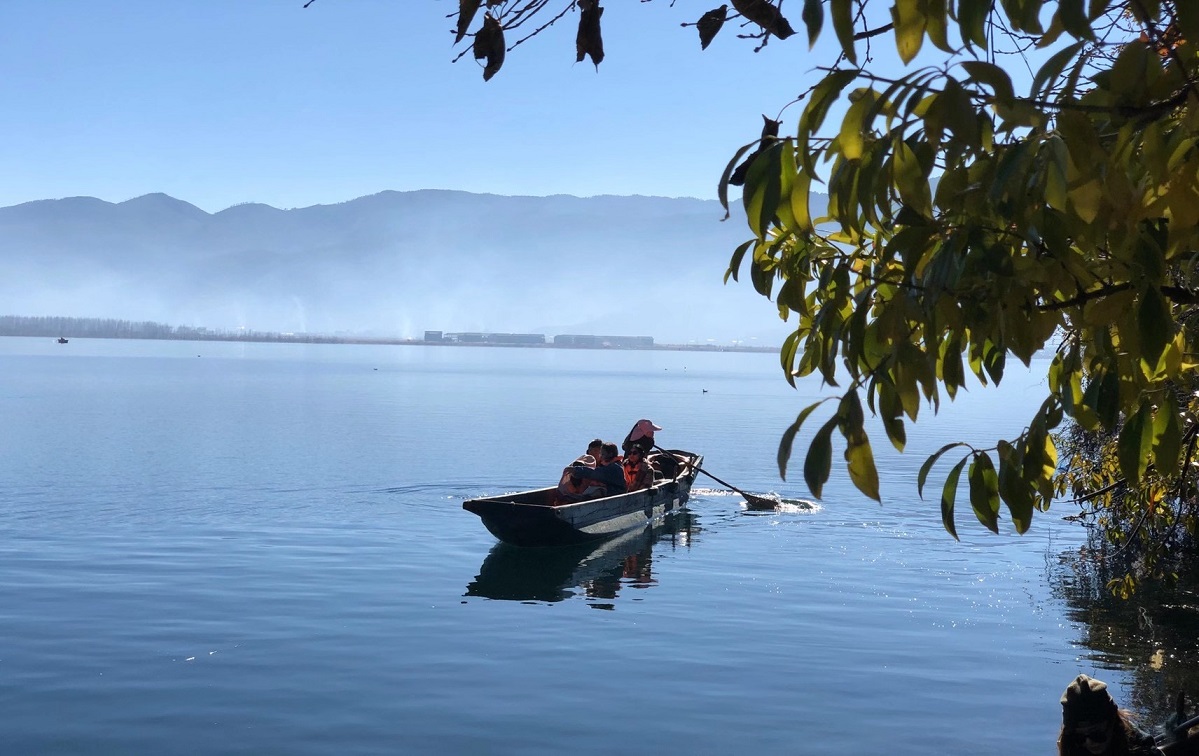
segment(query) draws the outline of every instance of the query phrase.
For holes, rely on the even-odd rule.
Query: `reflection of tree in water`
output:
[[[589,606],[599,609],[615,609],[614,601],[623,585],[646,589],[658,583],[652,570],[654,548],[689,548],[700,531],[695,515],[686,509],[670,516],[650,529],[622,534],[608,540],[560,548],[521,548],[499,543],[488,554],[475,580],[467,586],[466,595],[505,600],[557,602],[576,595],[575,587],[590,601]]]
[[[1141,714],[1146,725],[1158,725],[1173,709],[1173,697],[1180,691],[1187,692],[1188,710],[1193,712],[1199,699],[1199,565],[1187,559],[1172,587],[1153,581],[1142,581],[1136,593],[1126,600],[1114,596],[1105,588],[1109,580],[1123,576],[1130,569],[1120,553],[1093,530],[1085,547],[1060,555],[1058,567],[1050,569],[1054,594],[1066,601],[1069,618],[1083,626],[1084,636],[1079,643],[1094,652],[1088,655],[1101,668],[1127,671],[1131,699],[1116,701],[1120,706]]]

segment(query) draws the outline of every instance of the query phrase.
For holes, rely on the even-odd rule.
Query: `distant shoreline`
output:
[[[350,337],[339,337],[304,335],[270,337],[265,335],[243,336],[89,336],[67,336],[68,342],[73,338],[84,339],[183,341],[202,342],[316,344],[403,346],[419,346],[437,348],[471,348],[546,349],[585,351],[677,351],[777,353],[780,347],[741,346],[737,345],[660,344],[642,347],[610,346],[564,346],[551,343],[539,344],[440,343],[414,339]],[[34,338],[58,338],[54,336],[5,333],[0,333],[3,337]]]
[[[780,346],[700,344],[659,344],[633,345],[601,344],[513,343],[438,341],[392,337],[376,337],[247,331],[241,332],[218,331],[184,326],[171,326],[150,322],[137,322],[109,319],[9,316],[0,316],[0,336],[32,338],[70,339],[74,338],[213,342],[374,345],[389,346],[419,346],[455,348],[518,348],[602,351],[684,351],[778,353]]]

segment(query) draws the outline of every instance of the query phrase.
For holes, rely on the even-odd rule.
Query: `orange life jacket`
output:
[[[644,460],[640,462],[635,463],[626,458],[623,463],[623,470],[628,492],[650,487],[652,483],[652,471]]]

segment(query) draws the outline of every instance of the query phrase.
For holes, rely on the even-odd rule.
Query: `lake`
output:
[[[916,496],[916,474],[926,455],[953,439],[989,444],[1018,432],[1039,403],[1042,377],[1010,371],[999,390],[976,388],[909,429],[908,452],[897,455],[877,428],[872,435],[884,487],[881,507],[853,490],[838,453],[819,508],[750,513],[740,497],[700,477],[687,515],[594,549],[530,551],[502,547],[460,503],[467,498],[550,485],[595,435],[619,442],[638,417],[659,423],[658,443],[704,453],[707,470],[747,491],[806,500],[800,455],[785,483],[774,464],[779,435],[821,390],[813,381],[793,390],[783,381],[776,354],[744,353],[274,344],[4,338],[0,351],[0,752],[17,754],[666,753],[713,754],[1050,753],[1060,724],[1060,691],[1080,672],[1106,678],[1123,704],[1146,659],[1114,659],[1084,644],[1089,629],[1063,597],[1061,563],[1085,541],[1067,506],[1037,516],[1029,533],[992,535],[976,522],[961,491],[957,543],[942,529],[937,499],[948,464],[934,469],[927,501]]]

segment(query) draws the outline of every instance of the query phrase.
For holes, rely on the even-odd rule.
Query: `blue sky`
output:
[[[284,208],[339,202],[380,191],[440,188],[504,194],[637,194],[713,198],[720,173],[736,148],[758,135],[762,113],[773,115],[818,78],[813,66],[833,60],[831,33],[810,53],[803,32],[754,54],[754,42],[735,38],[740,26],[731,21],[706,51],[701,51],[695,29],[679,27],[720,2],[607,0],[603,21],[607,58],[600,67],[574,62],[575,14],[509,53],[502,71],[488,83],[470,55],[455,63],[451,31],[458,0],[318,0],[306,10],[300,0],[6,0],[0,7],[0,135],[0,205],[85,194],[116,202],[159,190],[213,212],[241,202],[261,202]],[[792,130],[800,111],[796,105],[785,114]],[[795,2],[792,24],[802,30]]]

